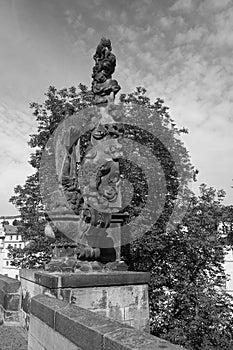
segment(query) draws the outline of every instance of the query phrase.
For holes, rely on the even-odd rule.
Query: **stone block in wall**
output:
[[[5,291],[9,293],[14,293],[18,292],[18,291],[20,287],[20,281],[17,280],[6,276],[4,275],[0,275],[0,290],[1,290]]]
[[[36,317],[32,316],[31,319],[29,336],[28,345],[28,349],[37,350],[66,350],[64,349],[73,350],[83,350],[79,347],[78,347],[60,334],[53,329],[52,329],[41,321],[41,320]]]
[[[82,288],[73,288],[71,291],[71,297],[72,303],[84,307],[82,308],[93,309],[106,309],[107,307],[107,288],[105,287],[96,287],[92,286],[94,287]]]
[[[65,349],[74,350],[160,350],[185,350],[185,349],[158,338],[137,330],[121,323],[101,316],[89,310],[54,299],[44,295],[38,295],[32,299],[31,314],[31,321],[29,331],[29,349],[38,350],[61,350]]]
[[[148,273],[123,271],[100,273],[51,273],[43,271],[33,270],[20,270],[20,276],[22,287],[22,317],[27,324],[30,312],[30,302],[31,298],[39,294],[45,294],[55,298],[93,311],[100,315],[105,316],[135,327],[139,329],[149,331],[149,315],[148,292],[148,282],[150,277]],[[126,317],[127,313],[128,309],[129,318]],[[138,322],[139,316],[143,318]]]
[[[19,310],[20,300],[20,296],[19,292],[17,293],[8,293],[5,295],[4,308],[7,310],[13,311],[17,311]]]
[[[20,322],[20,311],[6,311],[5,309],[4,314],[4,322]]]
[[[100,314],[99,310],[103,310],[102,314],[106,316],[122,322],[129,323],[136,328],[149,331],[149,313],[148,290],[147,284],[139,285],[109,286],[80,288],[73,288],[69,297],[72,304],[91,310]],[[139,317],[143,318],[140,322],[138,321]]]
[[[162,350],[185,350],[184,348],[170,343],[166,341],[156,337],[146,334],[148,333],[138,331],[132,328],[122,328],[107,334],[105,334],[103,341],[103,350]]]
[[[30,316],[31,298],[39,294],[49,294],[53,295],[53,291],[49,289],[44,286],[37,283],[36,284],[37,279],[36,276],[40,271],[43,272],[43,270],[37,270],[25,269],[20,271],[21,291],[21,308],[20,312],[21,318],[21,323],[27,331],[29,328]],[[23,271],[23,278],[21,275],[21,271]]]
[[[19,322],[20,320],[20,281],[17,280],[6,276],[0,275],[0,325],[4,322]]]

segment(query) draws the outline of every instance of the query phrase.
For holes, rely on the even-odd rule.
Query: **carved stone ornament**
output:
[[[122,111],[113,104],[115,95],[121,89],[116,80],[111,80],[116,64],[116,58],[112,51],[111,43],[109,39],[102,38],[94,56],[95,64],[92,75],[93,79],[92,87],[95,105],[90,113],[90,119],[87,124],[91,126],[89,143],[85,150],[84,159],[81,159],[81,150],[83,146],[78,127],[68,126],[59,144],[59,149],[56,154],[60,161],[58,168],[60,183],[67,200],[69,213],[63,222],[59,222],[58,214],[54,215],[55,221],[57,216],[57,226],[63,225],[63,232],[69,230],[71,226],[73,231],[71,237],[74,242],[55,246],[54,256],[47,269],[51,271],[88,271],[118,268],[124,270],[128,268],[121,259],[120,245],[122,217],[118,224],[116,217],[122,206],[121,191],[121,181],[118,158],[122,156],[120,140],[125,131],[120,123]],[[53,236],[51,228],[47,226],[46,235]],[[74,219],[72,225],[67,223],[69,214]],[[111,222],[114,213],[114,223]],[[65,155],[62,161],[61,154]]]
[[[105,104],[109,102],[114,100],[116,94],[121,88],[116,80],[112,80],[112,74],[114,73],[116,65],[116,59],[115,55],[111,52],[112,50],[111,41],[103,37],[97,47],[95,55],[93,57],[95,61],[95,65],[93,69],[93,73],[92,76],[93,80],[92,85],[92,90],[94,94],[94,103],[98,105],[99,104]]]

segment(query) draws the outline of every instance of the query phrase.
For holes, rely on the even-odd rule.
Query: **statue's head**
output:
[[[108,49],[110,51],[112,50],[111,43],[110,39],[108,39],[104,37],[102,37],[100,43],[101,46]]]

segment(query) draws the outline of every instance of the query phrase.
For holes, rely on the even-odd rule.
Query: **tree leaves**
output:
[[[226,276],[222,264],[224,260],[227,243],[233,242],[232,229],[233,209],[224,207],[222,203],[225,193],[203,184],[200,188],[200,195],[192,194],[189,208],[181,224],[177,225],[173,230],[166,231],[166,222],[162,222],[142,237],[131,244],[130,256],[126,248],[125,258],[130,265],[131,270],[147,271],[151,272],[151,281],[149,286],[151,329],[153,334],[178,344],[182,345],[191,350],[229,350],[233,348],[232,341],[233,337],[232,328],[232,300],[224,291]],[[41,200],[39,188],[39,173],[40,161],[43,150],[49,138],[61,121],[84,108],[92,105],[93,99],[93,93],[84,85],[80,83],[78,90],[74,87],[58,90],[51,85],[45,95],[45,102],[41,104],[35,102],[30,105],[38,124],[37,133],[31,135],[29,145],[33,150],[29,162],[36,172],[27,178],[23,186],[19,185],[15,187],[15,193],[10,200],[21,213],[22,223],[19,229],[25,240],[31,242],[25,249],[10,248],[14,265],[28,268],[41,267],[51,258],[51,247],[47,239],[44,235],[46,220],[41,214],[45,209]],[[159,98],[153,103],[146,95],[146,90],[141,87],[137,87],[135,92],[128,94],[121,94],[120,101],[134,115],[133,105],[145,107],[151,112],[148,118],[151,125],[156,125],[162,132],[168,130],[171,138],[187,132],[185,128],[178,128],[168,112],[169,108],[164,105],[164,101]],[[179,150],[179,155],[183,160],[183,169],[195,178],[198,172],[190,164],[188,153],[181,141],[177,141],[176,146]],[[139,178],[138,186],[144,187]],[[218,229],[221,222],[222,230]],[[47,176],[51,176],[48,169]],[[168,161],[166,167],[170,166]]]

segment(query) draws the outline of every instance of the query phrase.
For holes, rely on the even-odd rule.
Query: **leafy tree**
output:
[[[225,208],[222,220],[222,228],[224,231],[226,235],[228,245],[232,248],[233,246],[233,205],[229,205]]]
[[[182,223],[171,230],[166,231],[167,217],[164,217],[142,237],[134,242],[122,252],[131,270],[148,271],[152,274],[149,288],[151,321],[151,330],[153,334],[185,346],[191,350],[223,349],[228,350],[232,345],[232,316],[231,301],[228,295],[224,293],[223,289],[226,278],[222,265],[224,258],[226,243],[226,237],[218,228],[224,216],[225,208],[222,203],[224,193],[202,185],[199,196],[192,194],[190,205]],[[41,214],[44,210],[39,190],[39,171],[41,155],[49,138],[59,123],[73,114],[92,105],[93,98],[92,94],[85,86],[80,84],[78,91],[74,88],[58,90],[51,86],[45,95],[47,100],[42,104],[32,103],[31,107],[38,123],[38,131],[30,137],[29,146],[35,150],[29,162],[35,170],[35,174],[28,177],[24,186],[16,186],[15,195],[9,200],[21,211],[22,223],[20,229],[26,241],[32,242],[23,250],[12,248],[11,252],[14,259],[13,264],[22,267],[40,267],[51,258],[50,243],[44,235],[45,220]],[[188,178],[197,176],[197,172],[191,165],[187,150],[176,137],[182,133],[188,133],[185,128],[179,129],[168,113],[168,107],[164,106],[163,100],[157,99],[153,104],[147,96],[144,88],[138,87],[135,92],[127,95],[121,94],[120,100],[126,111],[133,106],[144,107],[152,112],[154,125],[168,136],[171,147],[177,147],[182,164]],[[137,192],[143,193],[145,186],[145,181],[140,179],[137,168],[133,168],[132,177],[137,178]],[[134,197],[134,207],[130,215],[136,215],[144,201],[139,197]],[[167,207],[172,207],[173,198],[168,198]],[[123,166],[126,173],[130,173],[127,162]],[[187,182],[182,185],[187,191]],[[167,169],[171,165],[165,162]],[[153,168],[153,163],[147,165]],[[133,132],[133,127],[128,132]]]
[[[23,224],[19,228],[19,233],[23,236],[25,241],[32,242],[23,250],[12,248],[13,265],[17,266],[26,267],[42,267],[51,257],[51,245],[48,239],[44,235],[44,230],[46,222],[43,216],[44,208],[40,192],[39,175],[40,162],[43,151],[50,137],[57,127],[63,120],[87,107],[92,106],[93,96],[86,86],[80,84],[78,92],[75,87],[58,90],[54,87],[50,86],[45,96],[45,100],[43,104],[31,103],[30,107],[33,111],[33,115],[36,119],[38,126],[37,133],[30,135],[29,145],[34,151],[31,155],[29,163],[35,170],[35,173],[26,179],[24,186],[19,185],[15,187],[15,194],[10,198],[10,202],[13,203],[20,212]],[[135,92],[127,95],[123,94],[120,97],[120,102],[126,106],[131,103],[147,107],[156,112],[158,117],[155,121],[157,125],[164,124],[162,129],[166,130],[169,124],[173,124],[173,129],[170,134],[175,133],[188,132],[184,129],[180,131],[176,126],[167,111],[168,107],[164,106],[162,99],[157,99],[155,103],[151,104],[144,88],[138,87]],[[185,159],[187,159],[186,149],[181,147]],[[54,175],[49,173],[49,166],[46,172],[48,177]],[[134,203],[135,208],[138,203]]]
[[[10,198],[10,202],[14,204],[21,214],[22,224],[18,229],[24,240],[30,243],[23,249],[15,248],[11,248],[11,252],[13,260],[11,264],[25,268],[29,268],[36,267],[40,268],[51,259],[51,243],[47,237],[45,237],[44,232],[46,221],[43,215],[44,209],[40,192],[39,175],[40,162],[42,153],[47,142],[59,123],[66,118],[82,109],[91,105],[93,96],[86,86],[80,84],[77,92],[75,87],[58,90],[51,85],[45,94],[46,98],[44,104],[35,103],[31,103],[30,107],[33,111],[33,115],[38,123],[38,128],[37,133],[30,135],[29,146],[35,150],[31,155],[29,163],[35,170],[34,174],[28,176],[23,186],[19,185],[14,188],[15,194]]]
[[[192,195],[190,206],[181,224],[173,231],[167,232],[158,230],[147,235],[131,245],[132,265],[133,270],[151,271],[150,296],[151,325],[152,334],[159,336],[193,350],[231,349],[233,345],[233,339],[232,298],[224,290],[226,277],[223,265],[226,248],[226,236],[224,230],[219,228],[225,213],[225,208],[222,203],[224,196],[224,192],[209,188],[205,185],[200,185],[200,195]]]

